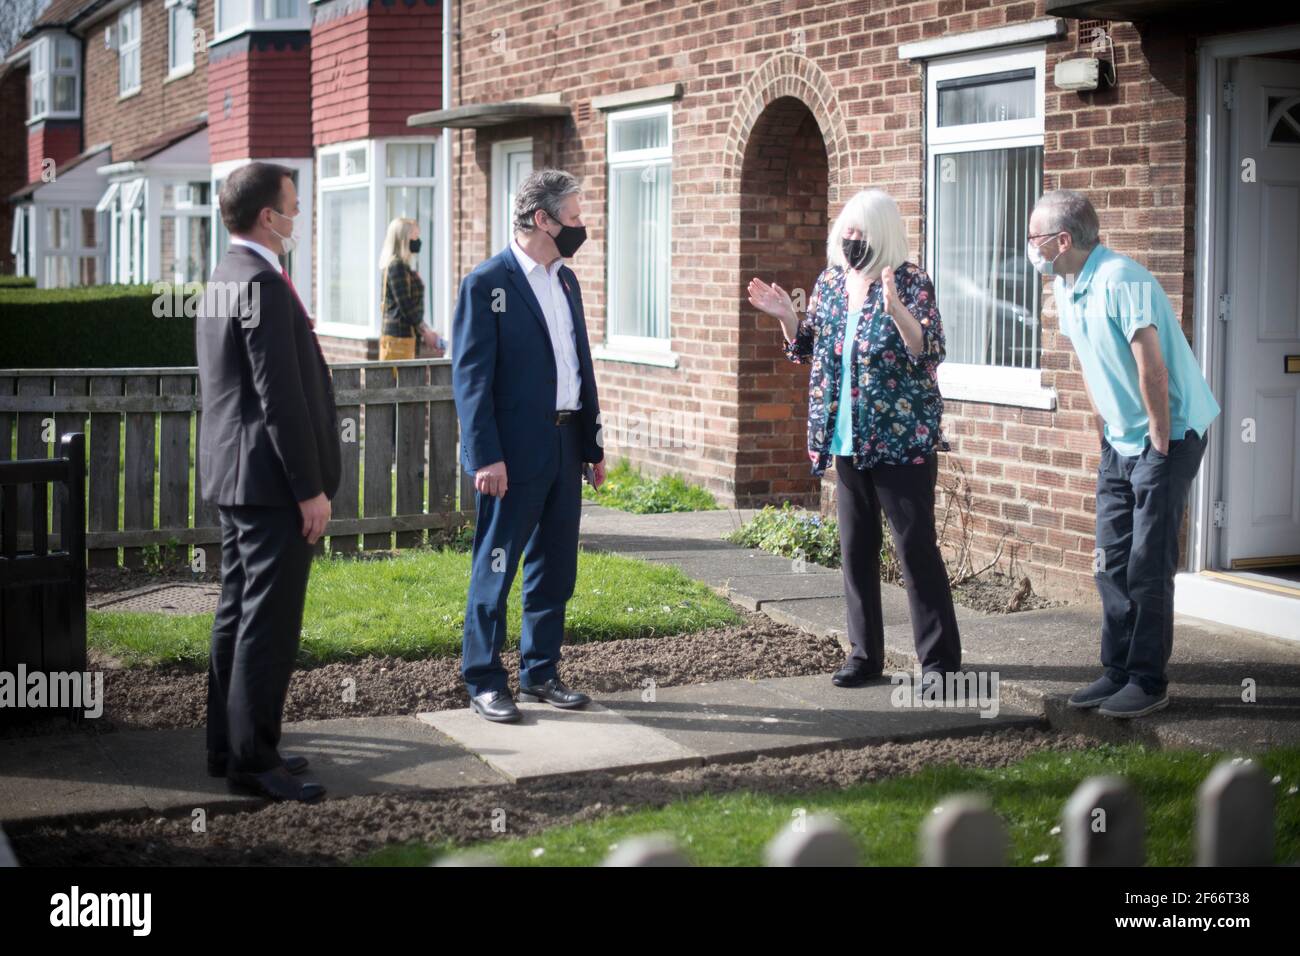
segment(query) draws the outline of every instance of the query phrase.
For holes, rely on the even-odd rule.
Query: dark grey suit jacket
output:
[[[302,306],[283,276],[252,248],[233,244],[212,273],[195,326],[203,412],[199,455],[203,498],[223,506],[246,505],[292,507],[323,492],[332,499],[341,477],[341,454],[335,402],[329,371]]]

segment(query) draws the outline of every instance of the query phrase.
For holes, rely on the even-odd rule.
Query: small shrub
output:
[[[687,483],[681,476],[671,475],[649,478],[631,467],[628,459],[621,459],[618,464],[607,470],[605,480],[598,491],[585,484],[583,488],[584,498],[605,505],[638,514],[712,510],[718,508],[716,500],[707,490]]]

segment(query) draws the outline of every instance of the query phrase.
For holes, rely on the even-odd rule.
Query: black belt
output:
[[[579,422],[579,410],[557,410],[555,414],[555,425],[576,424]]]

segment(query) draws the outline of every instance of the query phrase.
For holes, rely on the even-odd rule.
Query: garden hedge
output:
[[[175,309],[170,286],[157,286],[168,291],[161,300],[151,285],[106,285],[51,289],[0,287],[0,368],[83,368],[195,366],[194,317],[185,308]],[[181,303],[198,287],[186,287]],[[157,317],[156,312],[169,313],[175,317]]]

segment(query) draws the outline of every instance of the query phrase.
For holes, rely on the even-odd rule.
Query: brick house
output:
[[[506,243],[512,192],[524,174],[544,164],[567,168],[582,178],[590,240],[572,262],[583,287],[604,408],[607,448],[652,473],[679,472],[706,486],[725,503],[827,506],[835,480],[812,478],[806,454],[806,367],[785,362],[776,325],[744,301],[744,285],[755,274],[806,291],[823,265],[828,224],[855,191],[880,187],[899,201],[914,257],[935,278],[949,355],[940,372],[952,452],[943,478],[969,490],[971,545],[1044,593],[1093,598],[1093,495],[1098,455],[1078,362],[1059,333],[1050,293],[1023,257],[1028,210],[1042,190],[1063,186],[1089,192],[1102,218],[1103,242],[1150,268],[1168,292],[1222,408],[1189,509],[1178,608],[1198,616],[1297,637],[1296,578],[1300,578],[1300,14],[1218,0],[857,0],[857,2],[608,2],[605,0],[55,0],[6,64],[5,82],[26,71],[29,91],[58,84],[58,70],[31,68],[35,42],[79,44],[59,70],[86,67],[76,110],[28,112],[31,211],[52,184],[38,184],[31,158],[65,159],[111,144],[111,162],[100,158],[103,276],[158,277],[165,261],[188,261],[207,213],[209,258],[224,249],[213,196],[230,168],[253,158],[274,159],[295,168],[311,239],[288,265],[300,290],[308,290],[326,353],[335,359],[374,356],[378,275],[374,266],[384,225],[395,214],[424,224],[429,320],[443,332],[458,279]],[[193,4],[195,23],[211,25],[191,74],[170,80],[167,18]],[[123,45],[111,48],[111,28],[139,6],[141,91],[129,100],[122,91]],[[166,186],[189,187],[187,256],[163,255]],[[139,212],[142,247],[134,259],[122,224]]]
[[[971,494],[972,544],[1051,594],[1093,597],[1093,498],[1098,451],[1078,365],[1066,338],[1058,336],[1051,294],[1025,261],[1026,219],[1036,195],[1054,186],[1087,190],[1100,211],[1104,243],[1147,264],[1170,296],[1223,408],[1191,506],[1179,609],[1297,637],[1294,582],[1300,559],[1300,477],[1296,451],[1298,375],[1283,376],[1281,352],[1300,352],[1296,283],[1300,206],[1300,15],[1266,5],[1128,0],[785,2],[632,3],[466,0],[451,7],[457,38],[451,108],[411,117],[413,126],[454,127],[454,273],[461,276],[504,243],[512,186],[526,170],[549,163],[581,176],[589,241],[572,262],[584,291],[605,415],[606,448],[652,472],[683,472],[731,504],[791,500],[817,506],[834,483],[811,478],[805,448],[807,367],[784,362],[776,323],[749,307],[742,290],[753,274],[807,290],[824,263],[827,226],[854,190],[879,186],[899,200],[915,257],[935,278],[949,345],[941,379],[952,451],[944,470],[962,469]],[[1257,179],[1242,183],[1234,150],[1249,140]],[[1270,439],[1243,447],[1236,429],[1254,417]]]
[[[437,240],[444,199],[438,191],[441,135],[407,127],[408,113],[440,104],[442,19],[438,0],[54,0],[5,59],[4,89],[27,86],[25,177],[5,191],[15,269],[46,286],[107,282],[202,281],[228,243],[215,200],[229,171],[253,159],[277,162],[293,168],[300,197],[299,248],[283,262],[315,317],[323,345],[333,358],[374,358],[379,337],[377,253],[389,220],[399,214],[419,218],[427,236],[419,266],[437,288],[445,287],[446,257]],[[426,319],[445,330],[446,300],[429,296]],[[87,167],[82,152],[94,149],[95,165]],[[76,183],[64,185],[64,174],[77,171]]]

